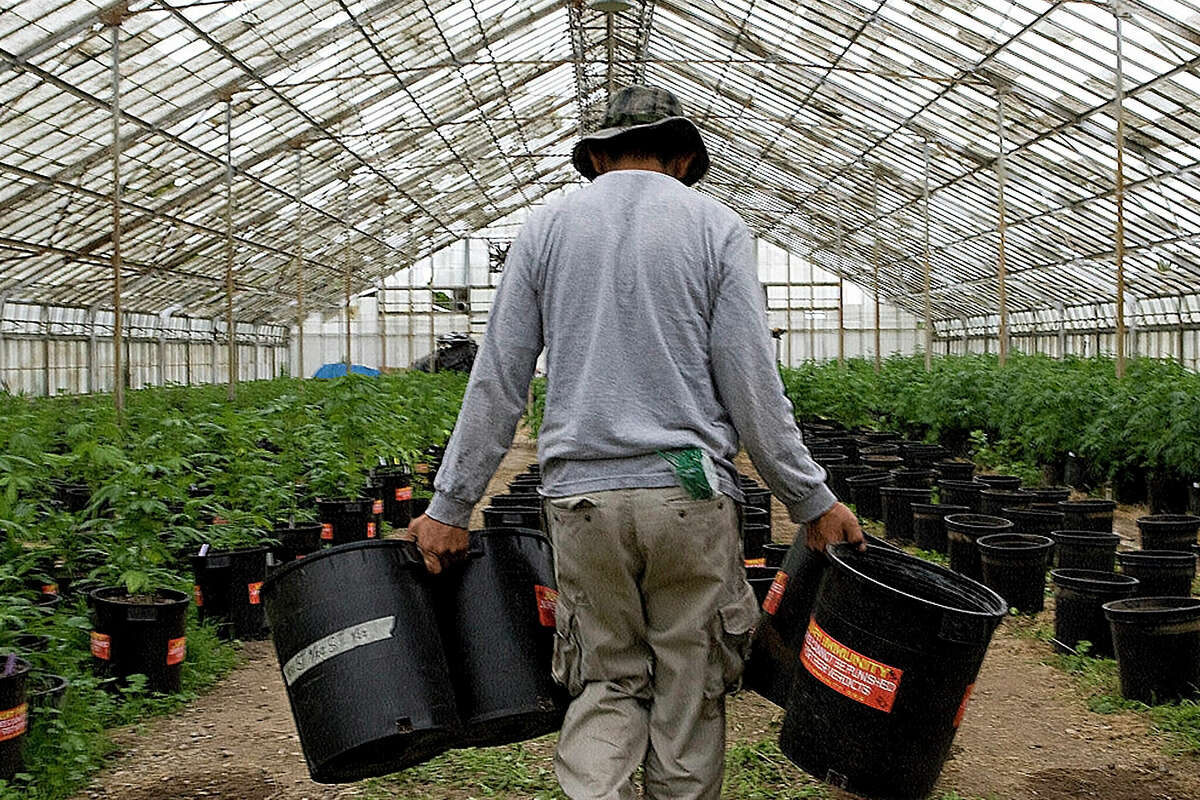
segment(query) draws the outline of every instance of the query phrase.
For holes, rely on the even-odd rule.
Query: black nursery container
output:
[[[1134,597],[1190,597],[1196,574],[1197,555],[1192,552],[1142,550],[1118,553],[1117,557],[1123,573],[1139,580]]]
[[[942,479],[938,482],[940,502],[945,504],[968,507],[972,513],[980,513],[981,491],[989,487],[985,484],[975,481],[963,481]]]
[[[982,581],[982,572],[977,541],[982,536],[1010,532],[1013,528],[1011,521],[993,516],[974,514],[956,514],[945,517],[945,524],[947,532],[950,569],[973,580]]]
[[[913,537],[913,517],[912,506],[916,503],[929,503],[932,491],[928,488],[907,488],[896,486],[884,486],[879,489],[881,499],[885,534],[889,540],[902,541],[911,541]]]
[[[373,539],[378,537],[378,517],[375,511],[375,499],[367,497],[350,500],[318,500],[319,517],[322,525],[322,541],[333,546]]]
[[[1014,523],[1014,532],[1045,536],[1056,530],[1061,530],[1064,522],[1064,515],[1056,510],[1024,508],[1003,508],[998,516],[1008,519]]]
[[[1111,532],[1080,530],[1059,530],[1050,532],[1050,536],[1055,542],[1054,558],[1056,569],[1081,569],[1105,572],[1113,572],[1116,561],[1116,551],[1120,541],[1119,535]]]
[[[222,551],[211,551],[204,555],[191,556],[194,579],[194,598],[201,621],[215,620],[220,637],[230,639],[257,640],[266,638],[268,634],[265,615],[261,600],[261,590],[267,575],[269,547],[261,547]]]
[[[764,516],[760,516],[755,520],[756,524],[765,524],[768,529],[767,541],[771,541],[772,519],[772,493],[766,487],[750,487],[743,489],[746,509],[757,509],[763,512]]]
[[[1142,548],[1148,550],[1170,550],[1190,552],[1192,545],[1197,543],[1197,534],[1200,529],[1200,517],[1188,515],[1161,514],[1138,517],[1137,522],[1141,535]]]
[[[869,466],[858,464],[838,464],[824,465],[827,473],[827,485],[838,500],[844,503],[852,502],[849,485],[847,479],[851,477],[876,471]]]
[[[497,528],[471,532],[471,545],[462,571],[434,584],[442,614],[441,627],[462,730],[458,746],[495,746],[536,737],[559,729],[569,700],[551,677],[550,666],[556,629],[557,595],[550,539],[538,531],[512,528]]]
[[[968,506],[925,503],[913,503],[912,508],[914,544],[920,549],[942,553],[947,553],[947,535],[944,521],[946,516],[954,514],[966,514],[972,512]]]
[[[879,490],[882,486],[889,484],[892,479],[890,473],[879,471],[864,474],[852,477],[847,479],[854,505],[859,516],[869,519],[882,520],[882,511],[881,496]]]
[[[483,510],[484,527],[488,529],[499,528],[521,528],[542,531],[544,526],[541,507],[522,507],[518,506],[506,507],[489,506]]]
[[[984,584],[998,593],[1013,608],[1025,614],[1037,614],[1044,609],[1046,573],[1054,543],[1049,537],[1022,533],[1006,533],[983,536],[977,540]]]
[[[1086,641],[1091,645],[1087,655],[1113,657],[1113,644],[1110,629],[1102,606],[1109,601],[1129,598],[1136,590],[1137,580],[1129,576],[1108,572],[1068,569],[1055,569],[1051,573],[1055,589],[1055,647],[1060,651],[1072,652],[1077,649],[1079,642]]]
[[[396,465],[378,468],[375,472],[375,477],[381,488],[383,504],[383,518],[394,528],[407,528],[412,518],[413,476],[407,467]]]
[[[273,531],[272,537],[280,543],[272,548],[272,553],[276,563],[283,564],[305,557],[320,550],[323,546],[322,539],[323,527],[321,523],[309,523],[301,522],[277,526]]]
[[[889,800],[915,800],[926,797],[934,787],[966,708],[992,634],[1007,611],[1006,603],[992,591],[973,581],[903,553],[871,547],[864,553],[840,543],[828,549],[829,568],[825,571],[807,627],[780,735],[780,748],[791,760],[812,775],[858,795]]]
[[[981,491],[979,503],[980,513],[989,516],[1009,518],[1003,514],[1003,509],[1008,508],[1021,509],[1029,507],[1033,501],[1033,496],[1023,491],[1017,490],[986,488]]]
[[[969,481],[973,480],[975,469],[974,463],[967,461],[939,461],[932,466],[937,473],[940,480]]]
[[[1200,600],[1188,597],[1142,597],[1104,603],[1103,610],[1110,626],[1119,673],[1122,695],[1127,699],[1153,704],[1195,698],[1200,692]]]
[[[180,692],[182,664],[186,657],[186,616],[189,599],[185,593],[168,589],[158,589],[131,598],[123,587],[108,587],[95,590],[90,594],[93,628],[90,636],[93,670],[98,677],[125,680],[131,675],[142,674],[147,677],[147,688],[154,692],[171,693]]]
[[[279,569],[264,584],[263,597],[291,708],[312,779],[321,783],[348,782],[394,772],[438,755],[455,742],[458,722],[452,685],[437,621],[438,605],[418,547],[409,541],[387,540],[355,543],[329,549]]]
[[[28,722],[27,684],[30,673],[29,663],[13,654],[0,654],[0,780],[10,780],[24,768],[22,753]]]
[[[1021,478],[1017,476],[992,474],[982,474],[975,476],[975,480],[984,484],[993,489],[1009,491],[1017,491],[1021,486]]]
[[[1065,530],[1112,532],[1114,513],[1117,505],[1115,501],[1100,499],[1059,501],[1058,506],[1065,516],[1063,524]]]

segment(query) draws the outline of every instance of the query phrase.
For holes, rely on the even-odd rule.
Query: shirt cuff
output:
[[[442,493],[436,493],[429,504],[426,514],[430,518],[447,525],[468,530],[473,504],[461,501]]]
[[[794,523],[801,524],[810,522],[820,517],[830,510],[839,501],[823,482],[813,492],[797,503],[788,506],[789,517]]]

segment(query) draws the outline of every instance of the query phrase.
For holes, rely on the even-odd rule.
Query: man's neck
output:
[[[651,171],[666,174],[670,174],[658,159],[651,157],[627,157],[620,158],[606,171],[638,170]]]

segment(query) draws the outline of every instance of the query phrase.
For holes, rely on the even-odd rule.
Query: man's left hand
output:
[[[410,523],[407,538],[416,542],[424,558],[427,570],[430,574],[439,574],[445,566],[466,554],[469,544],[469,532],[465,529],[448,525],[422,514]]]

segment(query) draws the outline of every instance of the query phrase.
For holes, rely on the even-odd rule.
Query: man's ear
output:
[[[682,181],[687,175],[696,157],[694,153],[691,153],[677,158],[672,161],[670,168],[670,173],[679,180]]]
[[[603,155],[597,153],[589,149],[589,156],[593,169],[598,176],[603,174],[608,171],[609,167],[608,159]]]

